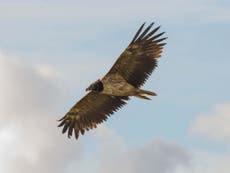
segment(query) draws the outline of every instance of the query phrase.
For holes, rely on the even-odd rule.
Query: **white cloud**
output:
[[[155,140],[151,142],[151,143],[143,145],[144,146],[128,149],[121,155],[112,161],[103,162],[101,168],[100,172],[106,173],[107,172],[115,173],[116,172],[136,173],[143,172],[148,173],[152,172],[165,173],[170,172],[174,170],[178,167],[184,167],[188,165],[189,164],[189,160],[190,158],[186,150],[176,144],[159,140]],[[107,165],[108,166],[103,166],[103,165]]]
[[[16,58],[12,58],[4,54],[0,54],[0,96],[1,94],[0,103],[0,141],[1,145],[0,152],[0,172],[8,173],[21,172],[48,172],[62,172],[66,170],[69,163],[74,160],[79,160],[81,156],[82,145],[73,141],[68,141],[64,135],[61,135],[60,131],[57,127],[57,116],[55,113],[60,113],[58,107],[61,101],[62,95],[52,80],[45,78],[37,72],[35,68],[21,62]]]
[[[96,146],[97,144],[96,152],[90,161],[94,168],[88,172],[113,173],[117,172],[126,173],[137,173],[141,172],[150,173],[154,172],[161,173],[201,173],[199,172],[208,173],[229,173],[230,169],[229,161],[230,162],[229,152],[223,153],[199,150],[190,150],[186,149],[175,143],[163,140],[156,139],[144,144],[140,146],[133,146],[131,147],[125,144],[124,140],[117,133],[110,129],[104,126],[99,126],[99,128],[95,129],[94,134],[97,140]],[[95,166],[94,164],[98,164]]]
[[[191,131],[192,133],[200,135],[210,139],[224,141],[229,143],[230,141],[230,104],[228,103],[224,104],[221,104],[217,105],[213,111],[209,113],[199,116],[198,118],[191,127]]]
[[[55,70],[51,65],[45,64],[39,64],[38,66],[37,64],[35,68],[40,75],[45,78],[51,78],[51,79],[56,77],[57,76],[57,72]]]
[[[149,143],[139,146],[133,147],[129,147],[125,144],[123,139],[117,134],[113,131],[109,129],[104,126],[100,126],[97,130],[95,130],[94,134],[99,143],[98,149],[96,153],[99,160],[99,165],[98,172],[105,173],[109,172],[111,173],[115,173],[119,172],[124,173],[136,173],[143,172],[147,173],[149,172],[166,173],[177,169],[177,167],[186,167],[190,161],[190,157],[187,151],[182,147],[175,143],[170,142],[161,140],[154,140]]]
[[[93,134],[94,136],[100,144],[101,145],[98,145],[97,151],[96,151],[99,157],[100,161],[104,164],[104,162],[109,162],[114,160],[114,158],[119,157],[125,150],[125,144],[123,140],[117,133],[103,125],[100,125],[98,129],[95,130]]]
[[[194,152],[190,152],[190,165],[189,165],[186,167],[179,167],[170,173],[173,173],[216,173],[220,173],[218,172],[225,173],[229,173],[230,169],[230,165],[229,164],[230,160],[229,153],[218,153],[212,152],[196,151],[192,151]]]
[[[189,130],[193,134],[212,140],[216,140],[224,142],[228,145],[230,144],[230,106],[229,102],[224,104],[219,104],[215,106],[213,110],[205,114],[201,114],[191,126]],[[230,155],[229,150],[222,152],[215,152],[206,150],[208,151],[195,151],[191,152],[191,167],[184,167],[176,171],[175,173],[198,173],[202,172],[209,173],[219,173],[217,172],[226,173],[230,173]]]
[[[199,150],[188,150],[176,144],[160,140],[154,140],[149,143],[134,147],[129,147],[125,145],[123,140],[115,132],[107,131],[110,130],[104,127],[103,128],[96,130],[95,133],[99,133],[95,136],[100,140],[101,151],[100,149],[98,155],[100,159],[98,172],[116,172],[137,173],[141,172],[174,173],[198,173],[202,172],[207,173],[216,173],[220,172],[225,173],[230,173],[230,162],[229,151],[225,152],[219,152]],[[230,108],[229,104],[220,104],[222,105],[217,105],[214,111],[204,116],[199,117],[192,129],[194,133],[202,134],[213,139],[229,139],[229,118]]]

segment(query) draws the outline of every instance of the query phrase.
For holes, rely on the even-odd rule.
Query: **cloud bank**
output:
[[[111,172],[140,173],[138,172],[179,173],[198,173],[202,172],[213,173],[219,172],[226,173],[230,171],[229,163],[230,161],[229,152],[223,153],[217,153],[213,152],[188,150],[175,143],[163,140],[153,140],[140,146],[131,146],[127,145],[122,137],[111,129],[102,125],[92,133],[94,138],[87,141],[79,142],[67,139],[56,126],[56,120],[61,112],[63,93],[57,84],[58,74],[52,66],[46,65],[38,65],[32,66],[23,62],[18,58],[12,57],[1,53],[0,56],[0,116],[0,172],[8,173],[29,172],[42,172],[46,173],[51,172],[65,172],[72,173],[77,171],[84,173],[98,172],[102,173]],[[191,128],[192,133],[206,137],[213,140],[220,140],[226,142],[229,146],[229,118],[230,108],[229,104],[221,104],[208,114],[202,115],[195,121]],[[87,148],[86,142],[92,142],[96,145]],[[95,149],[85,150],[94,147]]]
[[[0,141],[1,145],[0,152],[0,172],[8,173],[25,172],[43,173],[58,172],[67,172],[71,173],[76,172],[124,172],[128,173],[139,172],[149,172],[156,171],[159,173],[165,173],[178,167],[189,164],[189,156],[186,150],[176,144],[164,141],[156,140],[142,146],[130,148],[126,145],[124,141],[117,133],[103,125],[93,132],[96,147],[91,154],[85,150],[85,143],[67,140],[66,136],[62,135],[56,125],[57,114],[60,109],[62,93],[56,84],[53,75],[55,70],[47,65],[43,66],[32,66],[21,62],[19,58],[13,58],[7,55],[0,53],[0,83],[1,81],[0,92],[1,97],[0,104]],[[91,168],[89,168],[88,162],[91,162]]]
[[[230,103],[225,103],[223,104],[219,104],[215,106],[212,110],[205,114],[201,114],[193,123],[189,129],[192,134],[205,138],[210,142],[214,142],[216,141],[221,142],[229,147],[226,151],[222,152],[202,151],[197,151],[193,152],[192,156],[192,160],[193,166],[184,170],[181,170],[181,172],[196,173],[204,172],[211,173],[219,173],[217,172],[228,173],[230,170],[230,149],[229,151],[230,145]]]
[[[58,133],[56,126],[56,110],[60,103],[61,92],[52,80],[46,78],[37,71],[35,67],[30,66],[20,62],[20,59],[10,57],[0,53],[0,96],[0,141],[1,145],[0,152],[0,172],[8,173],[21,172],[62,172],[67,168],[62,166],[65,165],[71,160],[78,160],[81,154],[82,145],[80,144],[76,145],[76,143],[65,140],[63,136]]]
[[[191,132],[198,135],[214,140],[218,140],[226,142],[230,144],[230,104],[228,103],[224,103],[226,104],[220,104],[215,106],[214,110],[207,114],[201,115],[194,123],[191,128]]]

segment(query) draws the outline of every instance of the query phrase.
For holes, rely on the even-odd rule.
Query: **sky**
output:
[[[230,27],[230,2],[226,0],[177,0],[107,1],[103,0],[93,1],[81,1],[41,0],[37,1],[19,0],[0,0],[0,128],[0,172],[9,173],[33,172],[100,173],[114,172],[129,173],[151,172],[164,173],[230,173],[230,97],[229,93],[230,83],[229,53]],[[85,89],[89,84],[102,77],[109,69],[131,40],[137,30],[143,22],[150,23],[155,21],[155,27],[161,25],[160,31],[166,31],[167,42],[157,68],[142,88],[156,92],[158,96],[149,101],[133,98],[129,103],[96,129],[88,132],[77,141],[73,139],[68,139],[66,135],[62,135],[57,120],[63,116],[75,102],[85,95]]]

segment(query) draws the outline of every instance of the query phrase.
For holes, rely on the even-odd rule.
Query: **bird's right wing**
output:
[[[75,136],[77,140],[79,136],[79,131],[83,135],[85,131],[94,128],[100,123],[106,120],[108,117],[110,115],[124,105],[129,98],[127,97],[119,97],[111,96],[91,91],[73,106],[70,110],[63,118],[58,121],[62,121],[61,122],[58,126],[59,127],[64,126],[62,132],[63,133],[65,133],[68,129],[68,137],[71,137],[74,130]]]
[[[144,23],[137,32],[130,44],[120,56],[112,67],[106,75],[117,74],[118,74],[123,77],[126,81],[136,87],[139,87],[145,82],[149,75],[150,75],[157,65],[157,60],[161,55],[163,47],[166,44],[161,42],[167,38],[161,38],[161,37],[164,33],[164,32],[157,34],[156,33],[160,27],[154,28],[156,29],[151,30],[153,24],[152,22],[142,33],[142,30],[144,26]]]

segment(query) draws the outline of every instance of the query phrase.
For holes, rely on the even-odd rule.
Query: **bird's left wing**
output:
[[[152,72],[156,67],[158,58],[160,58],[162,52],[163,46],[167,43],[163,43],[163,41],[167,38],[165,37],[160,37],[165,33],[163,32],[156,34],[160,27],[156,27],[155,29],[152,29],[153,24],[152,22],[143,32],[144,24],[141,26],[135,35],[133,39],[129,45],[125,50],[119,57],[115,63],[106,75],[106,76],[110,76],[112,74],[118,74],[124,78],[128,83],[138,88],[142,85],[144,84],[144,83]]]
[[[58,121],[62,121],[61,122],[58,126],[59,127],[63,126],[62,134],[68,131],[68,135],[69,139],[72,135],[74,130],[75,136],[77,140],[81,131],[82,136],[86,130],[89,130],[93,128],[96,128],[97,124],[98,124],[106,120],[108,117],[110,115],[124,105],[129,98],[127,97],[119,97],[111,96],[91,91],[73,106],[70,110],[63,118]]]

